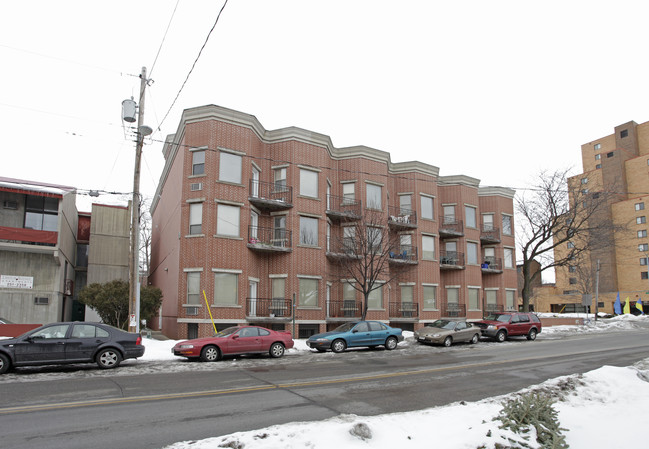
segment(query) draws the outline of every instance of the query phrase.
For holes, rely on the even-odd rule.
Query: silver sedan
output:
[[[480,336],[480,328],[464,320],[440,319],[428,324],[424,327],[414,332],[414,336],[417,341],[421,343],[432,344],[442,344],[447,347],[457,342],[470,342],[473,344],[478,343]]]

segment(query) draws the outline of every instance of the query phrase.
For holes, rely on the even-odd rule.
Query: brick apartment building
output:
[[[610,245],[587,254],[572,265],[556,269],[556,295],[544,298],[539,310],[566,311],[581,311],[581,293],[594,293],[594,283],[587,278],[594,278],[596,264],[600,260],[599,287],[599,310],[613,314],[613,304],[619,291],[623,303],[628,296],[633,307],[638,298],[648,303],[645,292],[649,291],[649,244],[647,216],[649,216],[649,130],[649,122],[638,124],[632,121],[615,127],[614,133],[581,145],[583,173],[569,178],[570,192],[577,186],[582,194],[598,195],[602,191],[613,192],[605,210],[605,217],[624,230],[604,237],[611,240]],[[555,250],[564,255],[569,250],[568,243]],[[584,285],[591,285],[590,291],[584,291]]]
[[[388,270],[381,287],[370,294],[367,317],[412,330],[443,316],[481,318],[485,310],[515,309],[517,285],[513,214],[513,190],[502,187],[479,187],[479,180],[464,175],[440,177],[438,168],[421,162],[392,163],[388,153],[363,146],[335,148],[328,136],[293,127],[267,131],[254,116],[213,105],[185,109],[176,133],[168,137],[163,149],[165,165],[151,210],[153,220],[150,283],[162,289],[164,300],[158,327],[170,338],[191,338],[213,334],[212,318],[217,328],[246,323],[295,331],[295,337],[304,337],[361,317],[361,296],[336,269],[345,252],[340,246],[353,233],[352,228],[372,213],[377,230],[401,246],[389,251]],[[399,270],[398,279],[388,273]]]

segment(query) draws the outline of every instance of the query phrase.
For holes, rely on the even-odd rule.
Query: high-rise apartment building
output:
[[[362,316],[361,295],[337,268],[342,258],[360,257],[345,247],[363,223],[372,215],[373,241],[387,257],[387,270],[377,281],[381,286],[369,295],[367,317],[412,330],[443,316],[481,318],[485,311],[517,308],[513,201],[514,191],[504,187],[480,187],[479,180],[464,175],[440,177],[438,168],[421,162],[392,163],[388,153],[363,146],[335,148],[328,136],[293,127],[266,131],[254,116],[212,105],[185,110],[176,133],[168,137],[163,149],[166,162],[151,209],[153,221],[150,283],[162,289],[164,297],[159,326],[171,338],[191,338],[213,334],[212,320],[217,328],[246,323],[296,331],[296,336],[304,337]],[[388,249],[386,240],[398,242]]]
[[[649,289],[648,263],[649,257],[649,243],[647,218],[649,214],[649,122],[638,124],[633,121],[614,127],[614,133],[585,144],[581,146],[583,173],[569,178],[570,191],[597,197],[600,192],[605,192],[608,204],[603,213],[605,219],[610,220],[616,229],[623,230],[595,237],[608,243],[581,257],[574,264],[556,269],[557,296],[546,307],[553,311],[572,310],[584,292],[595,295],[596,266],[599,260],[599,310],[613,313],[613,303],[619,291],[622,301],[629,297],[632,304],[637,298],[642,298]],[[556,250],[564,254],[569,250],[569,242]]]

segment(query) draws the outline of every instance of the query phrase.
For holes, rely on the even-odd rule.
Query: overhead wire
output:
[[[148,76],[152,76],[156,63],[161,52],[162,48],[167,36],[169,30],[177,9],[180,0],[177,0],[173,11],[166,29],[155,57]]]

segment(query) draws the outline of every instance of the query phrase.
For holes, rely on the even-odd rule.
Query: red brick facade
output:
[[[392,163],[388,153],[365,147],[335,148],[327,136],[296,128],[266,131],[253,116],[212,105],[185,110],[176,134],[169,136],[163,151],[167,162],[152,206],[153,228],[150,283],[163,289],[164,299],[161,321],[162,332],[175,339],[213,334],[212,318],[217,328],[244,322],[291,330],[304,336],[317,331],[323,331],[359,316],[348,295],[343,302],[343,284],[335,267],[338,253],[332,242],[341,240],[343,227],[351,224],[347,213],[353,205],[361,216],[380,197],[377,214],[382,231],[401,240],[403,251],[390,252],[389,270],[402,272],[399,278],[385,284],[366,316],[410,330],[442,316],[480,318],[489,301],[489,308],[504,309],[515,307],[516,279],[512,189],[497,187],[479,187],[479,180],[463,176],[439,177],[439,168],[419,162]],[[300,282],[312,290],[300,295]],[[503,232],[503,215],[508,222],[509,233]],[[454,209],[455,221],[443,216]],[[426,255],[422,249],[422,239],[426,239]]]

